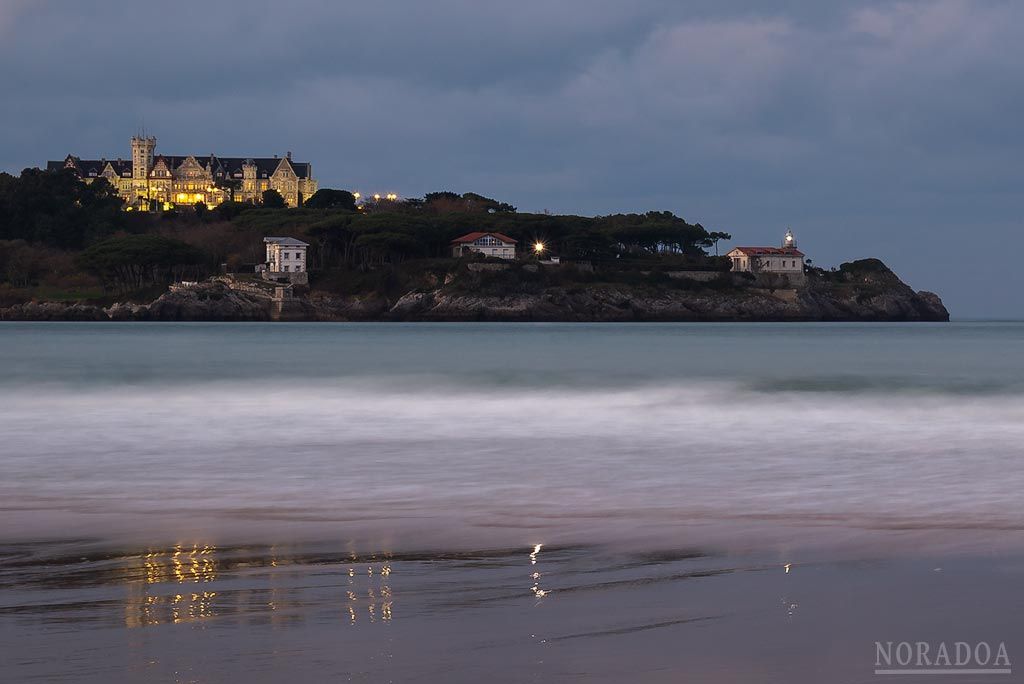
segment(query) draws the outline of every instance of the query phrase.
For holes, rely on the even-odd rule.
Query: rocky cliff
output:
[[[0,310],[0,320],[77,320],[234,321],[293,320],[355,321],[385,320],[417,321],[946,321],[950,317],[937,294],[914,291],[879,261],[870,259],[846,264],[834,271],[812,270],[801,287],[766,287],[761,283],[730,275],[710,283],[646,282],[620,283],[598,281],[552,285],[535,280],[521,289],[506,272],[500,288],[485,280],[494,274],[465,274],[431,279],[426,286],[387,295],[377,292],[348,295],[320,291],[282,303],[241,290],[218,280],[170,291],[149,304],[118,304],[105,308],[77,304],[31,303]]]
[[[51,320],[84,321],[253,321],[270,320],[270,311],[264,300],[245,293],[235,291],[219,281],[199,284],[195,287],[170,291],[148,304],[116,303],[109,307],[79,304],[67,304],[48,302],[22,304],[0,310],[0,320],[16,320],[39,321]]]
[[[949,321],[949,314],[937,294],[914,291],[878,260],[870,259],[845,264],[836,271],[813,270],[800,287],[769,287],[734,276],[719,282],[689,283],[683,288],[667,282],[657,285],[601,283],[548,287],[533,292],[509,293],[477,292],[450,277],[441,285],[413,290],[391,299],[375,294],[359,297],[314,295],[313,302],[320,320],[539,321]]]

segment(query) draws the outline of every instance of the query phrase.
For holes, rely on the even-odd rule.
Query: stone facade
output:
[[[254,203],[262,202],[262,192],[271,189],[276,190],[290,207],[299,206],[317,190],[310,163],[293,161],[289,152],[283,157],[262,158],[252,157],[219,157],[213,154],[178,156],[156,154],[156,138],[136,136],[131,139],[131,160],[84,160],[69,154],[63,161],[51,161],[46,165],[49,170],[71,169],[87,183],[102,177],[114,187],[130,209],[145,210],[168,209],[177,205],[205,204],[210,208],[229,200]]]
[[[803,280],[805,255],[798,249],[792,231],[787,231],[781,247],[735,247],[725,255],[732,261],[732,272],[748,272],[756,275],[763,274],[776,274],[789,277],[792,281]]]
[[[257,266],[257,271],[267,280],[306,285],[308,281],[306,255],[309,244],[291,237],[265,237],[264,241],[266,249],[266,262]]]

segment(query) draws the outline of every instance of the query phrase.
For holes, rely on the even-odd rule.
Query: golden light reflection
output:
[[[177,624],[196,621],[216,616],[214,601],[218,592],[203,592],[188,592],[162,596],[146,594],[142,592],[132,592],[125,606],[125,625],[129,628],[134,628],[165,624]]]
[[[138,557],[141,567],[129,576],[138,578],[130,584],[129,595],[125,605],[125,624],[130,628],[169,623],[179,623],[215,616],[213,602],[218,593],[210,591],[178,591],[171,595],[150,595],[149,586],[173,582],[179,584],[199,584],[213,582],[218,577],[218,563],[216,557],[216,547],[211,545],[193,545],[190,549],[179,544],[169,551],[152,551]]]
[[[346,602],[345,609],[348,615],[348,623],[353,626],[358,622],[361,613],[369,623],[390,622],[394,618],[393,608],[392,589],[385,579],[394,571],[389,562],[386,562],[378,568],[371,565],[367,566],[365,575],[356,567],[346,567],[348,589],[345,590]],[[357,589],[355,585],[370,582],[364,589]]]
[[[173,581],[179,583],[206,583],[216,580],[218,572],[218,564],[216,558],[216,547],[211,545],[193,545],[191,549],[186,549],[177,544],[171,552],[149,552],[142,557],[142,568],[146,585]]]

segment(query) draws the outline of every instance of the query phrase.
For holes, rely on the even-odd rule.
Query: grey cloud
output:
[[[0,73],[0,86],[10,96],[0,122],[10,134],[0,149],[0,165],[12,171],[66,154],[127,154],[126,138],[142,123],[159,136],[162,150],[230,153],[294,153],[310,161],[325,184],[415,194],[442,188],[473,190],[506,199],[523,208],[589,213],[665,208],[752,242],[772,241],[790,223],[820,264],[871,254],[887,259],[916,285],[942,291],[955,314],[1024,313],[1024,306],[1009,296],[985,298],[990,282],[955,279],[964,231],[981,231],[1009,250],[1020,247],[1020,177],[1024,6],[1006,1],[930,0],[918,2],[775,2],[771,11],[759,2],[548,2],[488,3],[454,0],[426,3],[396,0],[365,6],[331,2],[269,3],[75,3],[52,0],[0,8],[0,60],[17,67]],[[1002,283],[1018,278],[1009,256],[1004,258]]]

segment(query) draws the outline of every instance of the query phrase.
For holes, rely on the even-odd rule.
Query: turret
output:
[[[787,229],[782,244],[782,248],[794,248],[797,246],[796,243],[795,238],[791,229]]]
[[[138,180],[145,180],[153,166],[154,154],[156,143],[156,137],[148,137],[134,136],[131,140],[133,168],[133,179]]]

